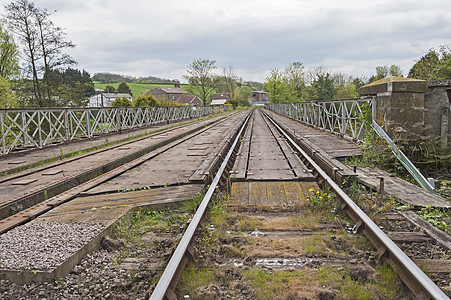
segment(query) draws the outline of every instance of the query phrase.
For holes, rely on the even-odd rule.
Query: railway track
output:
[[[284,286],[289,289],[289,285],[268,280],[260,283],[264,285],[264,289],[251,291],[253,279],[248,276],[262,276],[260,267],[267,268],[263,273],[275,278],[288,268],[290,272],[312,267],[332,274],[338,274],[340,283],[347,286],[359,281],[370,282],[375,275],[379,264],[383,261],[391,265],[412,294],[408,297],[420,299],[448,299],[447,295],[382,231],[381,227],[373,222],[333,180],[327,173],[336,175],[337,170],[323,170],[271,118],[257,111],[252,117],[246,133],[243,127],[200,205],[151,295],[149,299],[176,299],[184,295],[184,288],[177,288],[177,283],[182,277],[182,272],[189,259],[195,260],[196,251],[188,248],[197,230],[199,236],[210,236],[209,227],[219,231],[219,250],[209,253],[215,257],[208,267],[212,277],[220,277],[228,273],[244,282],[241,287],[228,278],[212,279],[213,284],[197,293],[208,293],[209,297],[222,298],[242,296],[246,299],[261,298],[277,298],[286,299],[306,296],[332,299],[346,292],[337,290],[338,284],[331,283],[321,286],[314,282],[309,282],[309,288],[294,287],[289,290],[281,290]],[[232,173],[231,201],[227,203],[233,216],[221,224],[214,224],[199,226],[216,187],[224,176],[224,170]],[[309,203],[321,207],[328,198],[336,198],[341,204],[340,209],[350,217],[354,224],[347,224],[332,213],[329,217],[335,218],[336,222],[324,221],[322,216],[315,213],[315,209],[306,209]],[[373,245],[373,250],[357,247],[351,236],[362,232]],[[375,289],[372,297],[397,297],[386,291]],[[400,287],[395,284],[390,290],[402,298],[410,293],[399,295]],[[315,174],[316,180],[323,186],[321,191],[312,181],[311,174]],[[310,270],[309,276],[318,277],[318,281],[324,280],[322,276]],[[230,271],[231,267],[244,267],[250,271]],[[238,156],[233,169],[227,159]],[[382,281],[375,282],[385,286],[393,283]],[[235,154],[240,138],[242,142],[239,152]],[[341,272],[331,270],[338,265]],[[298,284],[303,282],[299,271]],[[273,145],[266,144],[264,150],[259,147],[267,142]],[[347,227],[348,233],[343,233],[343,227]],[[220,266],[227,271],[217,271]],[[244,239],[242,228],[247,231]],[[197,253],[204,258],[205,253]],[[270,283],[283,286],[274,287]],[[282,156],[284,162],[278,161]]]
[[[0,201],[0,233],[4,233],[12,228],[33,219],[59,205],[66,202],[94,186],[111,179],[121,173],[152,158],[160,152],[176,145],[212,127],[217,122],[223,119],[221,116],[199,124],[191,124],[167,130],[131,141],[123,143],[39,167],[27,170],[0,178],[0,193],[9,197],[2,197]]]
[[[95,177],[50,197],[48,182],[27,190],[31,185],[19,186],[17,195],[27,195],[39,190],[44,201],[0,222],[3,232],[43,215],[29,224],[42,224],[56,222],[86,224],[94,221],[106,233],[97,235],[90,247],[95,249],[99,246],[115,253],[117,266],[107,267],[111,262],[104,252],[89,255],[76,267],[80,258],[65,265],[63,273],[36,272],[38,276],[52,278],[57,274],[66,286],[31,283],[35,269],[27,269],[29,276],[20,286],[1,280],[2,290],[9,300],[32,295],[50,298],[114,298],[115,293],[127,298],[178,299],[186,295],[192,299],[202,298],[281,299],[389,298],[448,299],[447,295],[412,262],[411,258],[418,258],[417,263],[430,264],[446,252],[446,243],[439,245],[429,236],[421,236],[423,230],[412,225],[401,226],[403,216],[388,213],[379,218],[377,226],[335,182],[351,181],[355,174],[338,161],[318,150],[311,150],[312,158],[284,132],[283,126],[258,109],[246,117],[244,112],[221,122],[177,132],[170,131],[138,141],[140,151],[159,145],[154,150]],[[182,199],[193,196],[206,184],[209,188],[196,210],[176,208]],[[120,237],[135,233],[141,237],[127,242],[107,237],[114,229]],[[413,251],[411,245],[418,246],[421,241],[426,248],[421,254],[434,252],[433,261]],[[134,146],[129,144],[114,147],[104,160],[108,160],[116,152],[130,151]],[[41,173],[63,168],[57,163],[38,170],[40,177],[60,175],[65,171],[46,176]],[[211,279],[193,291],[188,287],[196,278]],[[139,222],[149,217],[159,222],[151,226]],[[445,265],[441,279],[447,280],[449,273]],[[409,226],[417,233],[410,236],[406,232]],[[27,171],[15,175],[36,176]],[[81,288],[95,281],[92,289]],[[98,151],[97,161],[104,151]],[[412,238],[417,239],[416,244],[411,244]],[[395,278],[397,273],[404,283]],[[143,227],[152,228],[148,233]],[[151,285],[159,277],[158,284]]]

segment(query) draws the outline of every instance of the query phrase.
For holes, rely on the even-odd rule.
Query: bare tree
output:
[[[71,41],[66,41],[66,35],[63,29],[54,25],[50,18],[54,11],[50,12],[45,9],[38,8],[34,3],[27,0],[16,0],[8,4],[4,5],[6,13],[3,17],[3,21],[10,27],[12,31],[19,39],[22,45],[23,56],[26,62],[26,68],[32,76],[34,97],[37,101],[39,107],[54,105],[52,98],[52,86],[54,83],[51,77],[52,71],[56,70],[65,66],[69,66],[76,63],[71,57],[63,52],[64,49],[76,47]]]
[[[236,73],[234,68],[230,64],[228,68],[223,68],[223,83],[225,91],[227,92],[232,99],[235,99],[235,90],[238,86],[238,80],[239,78]]]
[[[49,12],[45,9],[35,9],[35,18],[39,34],[41,52],[43,63],[43,74],[44,72],[43,80],[46,87],[48,102],[52,102],[51,85],[51,71],[57,68],[77,64],[69,55],[62,53],[63,49],[76,47],[71,41],[65,41],[66,34],[61,27],[56,27],[49,18],[55,11]]]
[[[19,38],[19,40],[24,44],[23,52],[27,65],[32,73],[33,87],[33,92],[39,106],[43,106],[43,99],[38,74],[38,60],[40,59],[39,46],[39,34],[35,24],[35,17],[37,9],[33,3],[26,0],[16,0],[16,2],[12,2],[9,4],[4,5],[6,12],[6,14],[3,20]]]

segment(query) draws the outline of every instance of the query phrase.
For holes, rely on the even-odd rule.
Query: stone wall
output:
[[[425,130],[426,134],[435,137],[440,137],[443,145],[451,144],[451,121],[450,123],[451,115],[451,80],[444,80],[442,81],[432,81],[428,82],[428,90],[425,94]]]
[[[388,77],[372,83],[361,88],[361,96],[371,95],[376,97],[376,121],[391,137],[400,136],[404,139],[409,140],[414,140],[425,136],[435,139],[439,139],[444,147],[451,143],[451,123],[450,119],[451,93],[451,80],[443,81],[425,82],[427,81],[398,77]]]

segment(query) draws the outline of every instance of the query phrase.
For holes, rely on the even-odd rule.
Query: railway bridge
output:
[[[159,299],[202,298],[202,293],[219,298],[267,299],[359,297],[343,287],[345,283],[379,298],[449,299],[451,239],[447,233],[433,226],[419,216],[418,210],[438,208],[445,212],[450,208],[449,201],[432,192],[433,186],[397,151],[401,161],[410,169],[417,183],[411,184],[375,167],[349,165],[345,159],[363,155],[362,141],[366,133],[375,131],[390,142],[390,138],[376,122],[381,110],[376,95],[359,99],[269,106],[246,111],[231,112],[202,108],[95,110],[2,111],[2,144],[0,188],[0,276],[4,298],[44,296],[48,298],[105,298],[118,297]],[[391,265],[400,279],[394,293],[381,278],[381,266]],[[186,281],[195,282],[197,271],[209,278],[208,283],[189,291]],[[292,274],[279,284],[269,279]],[[132,234],[137,235],[125,242],[114,238]],[[155,223],[138,223],[156,216],[161,216]],[[256,278],[268,278],[263,285],[255,285]],[[195,270],[183,271],[190,261]],[[62,281],[66,284],[57,290],[54,285]],[[364,247],[360,239],[370,241]],[[328,282],[322,277],[327,272]]]

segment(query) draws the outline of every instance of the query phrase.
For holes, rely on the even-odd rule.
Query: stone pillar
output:
[[[427,135],[439,138],[442,146],[444,147],[451,146],[451,80],[443,80],[439,81],[428,81],[428,91],[425,95],[425,122]]]
[[[400,77],[388,77],[364,86],[360,89],[361,96],[368,96],[366,95],[376,96],[376,122],[387,132],[389,136],[393,138],[396,133],[402,133],[403,139],[415,139],[424,134],[425,116],[424,118],[425,106],[425,96],[428,86],[426,81]]]

